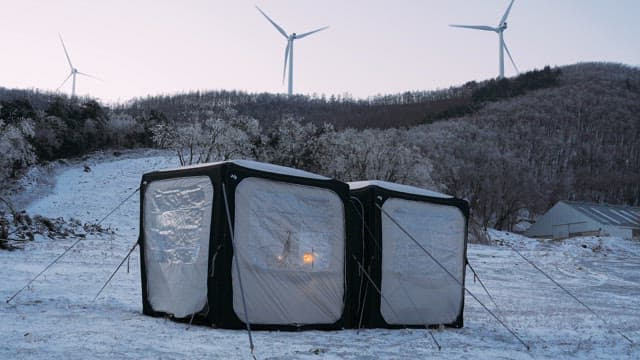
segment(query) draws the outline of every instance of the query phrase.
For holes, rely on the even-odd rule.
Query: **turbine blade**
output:
[[[488,26],[474,25],[459,25],[453,24],[448,26],[453,27],[464,28],[473,29],[487,31],[499,32],[498,31],[498,29],[493,27]]]
[[[511,0],[511,2],[505,12],[498,25],[498,26],[502,26],[506,21],[510,12],[512,6],[515,0]]]
[[[85,73],[78,71],[77,70],[77,74],[92,78],[100,81],[104,81],[104,80],[95,76]]]
[[[286,72],[289,55],[290,47],[290,43],[288,40],[287,45],[285,51],[284,65],[283,72],[283,85],[285,82]]]
[[[325,26],[325,27],[320,28],[309,32],[298,35],[296,35],[296,39],[300,39],[312,34],[326,29],[330,27],[329,26]]]
[[[511,62],[515,69],[518,74],[520,73],[518,68],[514,61],[506,44],[507,43],[503,41],[503,45],[506,52],[508,56],[511,61]]]
[[[64,85],[73,74],[74,73],[70,73],[60,85],[56,90],[57,91]]]
[[[71,69],[73,70],[73,66],[67,51],[66,47],[60,34],[59,33],[59,37],[65,53],[67,59]]]
[[[288,35],[284,29],[282,28],[271,19],[257,6],[256,7],[260,12],[276,29],[286,38],[288,38]]]

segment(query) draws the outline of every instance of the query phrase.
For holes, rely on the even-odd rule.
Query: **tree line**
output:
[[[117,109],[136,117],[149,115],[153,110],[173,119],[189,119],[183,115],[197,113],[204,114],[223,106],[232,106],[239,114],[259,119],[265,128],[285,117],[292,117],[318,125],[329,123],[338,129],[353,128],[359,129],[370,128],[393,128],[414,126],[472,113],[481,107],[481,103],[522,95],[528,91],[555,86],[560,75],[560,69],[545,68],[528,72],[514,79],[491,80],[480,82],[472,81],[460,86],[434,91],[411,91],[395,94],[373,96],[366,99],[355,99],[348,94],[333,96],[317,95],[307,96],[297,95],[289,97],[283,94],[272,94],[266,93],[252,94],[234,91],[193,92],[184,94],[147,97],[122,105]]]
[[[0,97],[0,183],[16,176],[20,170],[36,162],[76,156],[98,149],[128,147],[159,147],[173,149],[183,164],[238,158],[248,158],[299,168],[343,180],[379,179],[416,185],[452,194],[470,201],[474,222],[480,226],[510,229],[522,219],[544,212],[556,201],[564,199],[640,205],[640,71],[636,68],[613,64],[586,63],[560,68],[548,68],[523,74],[515,78],[468,83],[459,87],[430,92],[411,92],[355,100],[351,97],[297,96],[287,98],[281,95],[218,91],[151,97],[108,108],[90,99],[71,99],[52,96],[32,103],[29,97]]]

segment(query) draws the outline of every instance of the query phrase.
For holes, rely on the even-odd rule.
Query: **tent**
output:
[[[243,328],[247,322],[255,329],[335,329],[351,326],[351,305],[353,277],[357,274],[346,254],[354,252],[349,243],[349,188],[344,183],[304,171],[258,162],[237,160],[148,173],[142,177],[140,240],[143,307],[144,314],[198,322],[224,328]]]
[[[469,208],[466,201],[443,194],[410,186],[380,181],[363,181],[349,183],[358,223],[352,226],[359,228],[359,238],[354,240],[354,247],[362,249],[363,257],[358,260],[357,266],[369,275],[370,279],[359,284],[358,326],[392,328],[443,325],[455,327],[463,327],[464,283]]]

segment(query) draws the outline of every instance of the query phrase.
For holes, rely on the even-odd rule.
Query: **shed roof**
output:
[[[624,227],[640,228],[640,208],[627,206],[603,204],[598,204],[585,202],[567,201],[562,202],[590,218],[602,224]]]

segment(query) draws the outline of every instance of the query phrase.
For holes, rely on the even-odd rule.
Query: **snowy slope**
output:
[[[194,326],[188,329],[186,325],[141,315],[141,295],[138,251],[131,257],[129,274],[124,266],[98,300],[91,300],[137,238],[139,203],[137,194],[103,223],[117,229],[116,235],[93,236],[82,241],[58,263],[9,304],[0,301],[0,359],[110,359],[114,358],[177,359],[249,359],[248,342],[245,332]],[[465,328],[433,331],[442,348],[439,352],[425,330],[364,330],[289,332],[253,332],[258,359],[371,359],[375,358],[510,359],[548,358],[609,359],[640,358],[640,347],[631,345],[565,294],[505,246],[469,245],[469,259],[501,308],[497,310],[468,272],[467,287],[532,346],[529,353],[469,296],[465,297]],[[578,238],[562,242],[538,241],[500,232],[491,232],[492,239],[511,243],[589,305],[610,323],[635,341],[640,343],[640,243],[616,238]],[[28,206],[29,213],[91,221],[99,220],[137,188],[142,173],[176,166],[175,160],[164,155],[140,158],[118,159],[99,158],[89,173],[82,172],[82,166],[72,166],[56,175],[55,188]],[[75,240],[52,240],[40,238],[26,246],[24,251],[0,252],[0,298],[7,299]]]

